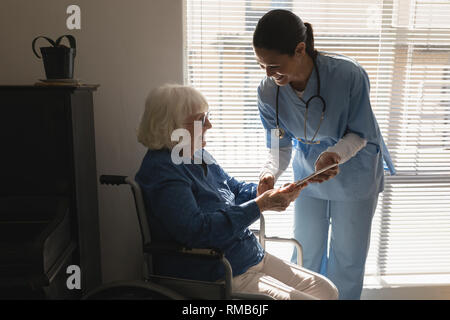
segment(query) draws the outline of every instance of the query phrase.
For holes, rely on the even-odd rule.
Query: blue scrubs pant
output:
[[[303,248],[303,267],[324,275],[334,283],[339,291],[339,299],[360,299],[363,283],[366,259],[369,247],[372,219],[377,205],[378,195],[368,200],[356,201],[340,201],[324,200],[300,195],[295,202],[294,236],[301,244]],[[296,262],[296,250],[294,249],[292,262]],[[330,241],[328,241],[329,226],[331,226],[331,232]]]

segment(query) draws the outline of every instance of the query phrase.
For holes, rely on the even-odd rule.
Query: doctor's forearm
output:
[[[343,164],[357,154],[360,150],[366,146],[368,141],[362,138],[358,135],[354,133],[349,132],[333,146],[330,147],[323,152],[332,152],[336,153],[340,156],[341,160],[340,159],[339,164]]]

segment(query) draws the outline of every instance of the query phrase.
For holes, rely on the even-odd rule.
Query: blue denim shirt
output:
[[[146,153],[135,179],[142,189],[148,220],[153,241],[175,242],[191,248],[217,248],[223,251],[231,265],[234,276],[244,273],[248,268],[260,262],[264,256],[264,250],[248,227],[260,217],[260,209],[254,200],[257,190],[257,184],[241,182],[228,175],[214,160],[210,154],[203,150],[203,157],[210,157],[205,171],[201,164],[173,164],[169,150],[150,150]],[[191,258],[162,256],[154,256],[155,273],[168,276],[183,277],[191,279],[213,281],[223,278],[224,272],[222,263],[218,261],[208,261]]]

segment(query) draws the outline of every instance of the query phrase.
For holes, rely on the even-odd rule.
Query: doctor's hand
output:
[[[271,189],[258,196],[255,200],[261,212],[269,210],[272,211],[284,211],[290,204],[293,201],[298,197],[302,189],[308,185],[308,182],[304,183],[304,184],[297,186],[293,183],[288,184],[280,188]]]
[[[330,165],[338,163],[341,159],[339,155],[337,153],[333,152],[323,152],[316,162],[315,169],[317,171]],[[311,179],[310,182],[316,182],[321,183],[330,179],[336,176],[339,172],[339,166],[336,166]]]
[[[257,189],[257,196],[258,196],[269,190],[274,188],[275,178],[272,174],[268,173],[267,173],[263,175],[263,176],[260,180]]]

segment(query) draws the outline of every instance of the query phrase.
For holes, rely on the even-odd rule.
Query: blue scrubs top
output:
[[[244,273],[248,268],[260,262],[264,256],[264,251],[257,239],[248,227],[260,217],[260,211],[254,199],[257,192],[257,184],[238,181],[226,173],[215,161],[209,153],[204,150],[203,158],[207,164],[206,174],[201,164],[173,164],[170,150],[150,150],[146,153],[135,179],[142,189],[151,235],[152,241],[173,242],[192,248],[219,248],[230,262],[234,276]],[[155,274],[199,280],[215,281],[224,277],[224,271],[222,262],[187,258],[164,256],[153,256]]]
[[[301,101],[290,85],[281,86],[279,93],[279,119],[280,127],[284,129],[286,134],[279,142],[280,148],[292,144],[295,150],[293,162],[294,178],[298,180],[314,172],[314,166],[318,156],[330,146],[334,145],[348,132],[354,133],[367,140],[367,145],[352,158],[340,166],[340,172],[336,177],[320,184],[316,183],[310,185],[302,191],[303,195],[321,199],[346,201],[365,200],[384,190],[384,160],[391,174],[395,174],[395,170],[371,107],[369,95],[370,86],[368,76],[364,69],[355,61],[345,56],[319,53],[316,60],[321,83],[320,93],[326,102],[326,109],[324,118],[315,140],[319,140],[321,144],[313,145],[307,145],[299,142],[298,138],[304,139],[305,104]],[[276,128],[276,98],[277,84],[269,77],[265,77],[258,88],[258,106],[262,123],[266,130],[267,147],[271,147],[270,130]],[[307,138],[311,139],[318,127],[322,109],[318,99],[313,99],[309,105],[307,128]],[[317,94],[317,72],[313,70],[302,97],[306,102],[310,97]]]

